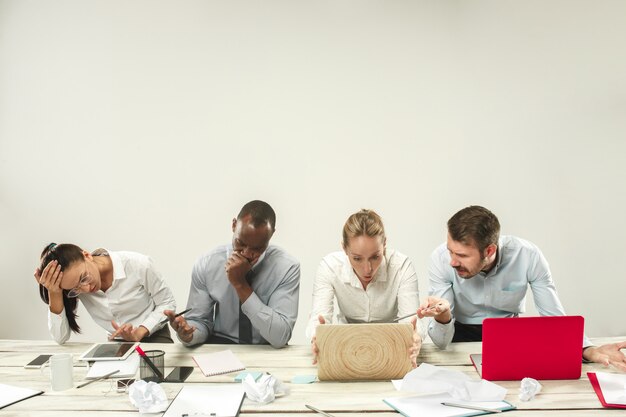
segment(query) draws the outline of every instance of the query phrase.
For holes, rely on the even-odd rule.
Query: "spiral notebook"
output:
[[[231,350],[226,350],[218,352],[193,356],[193,359],[205,376],[211,376],[229,373],[243,370],[246,368],[243,364],[234,354]]]

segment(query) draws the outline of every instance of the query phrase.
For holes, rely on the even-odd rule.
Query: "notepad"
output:
[[[247,372],[249,371],[244,371],[235,376],[234,381],[237,382],[241,382],[249,375],[255,380],[253,381],[258,381],[260,377],[265,373],[256,371]]]
[[[210,386],[191,386],[187,385],[182,388],[172,402],[162,417],[179,417],[182,415],[189,415],[200,414],[208,416],[213,414],[220,417],[236,417],[238,414],[243,401],[245,392],[241,384],[210,384]]]
[[[0,409],[21,401],[38,395],[43,394],[43,391],[34,390],[32,389],[13,386],[4,384],[0,384]]]
[[[241,362],[234,354],[231,350],[222,351],[208,354],[194,355],[193,359],[201,370],[205,376],[211,376],[229,373],[244,370],[245,366]]]
[[[491,401],[487,402],[461,401],[455,399],[449,394],[436,394],[432,395],[405,397],[399,397],[387,398],[382,400],[387,404],[405,416],[411,417],[415,416],[444,417],[474,416],[488,413],[489,412],[445,406],[440,403],[444,402],[451,402],[460,404],[465,403],[475,406],[505,411],[515,409],[514,406],[506,401]]]
[[[119,378],[134,377],[136,374],[139,367],[140,358],[138,354],[135,352],[126,359],[122,361],[97,361],[90,367],[85,379],[94,379],[105,375],[113,371],[118,370],[114,377]]]

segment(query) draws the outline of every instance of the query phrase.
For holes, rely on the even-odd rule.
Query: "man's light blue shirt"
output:
[[[429,325],[428,332],[432,340],[439,348],[444,349],[448,346],[454,335],[454,320],[467,324],[482,324],[483,319],[490,317],[515,317],[525,312],[526,293],[529,285],[532,291],[536,309],[541,316],[563,316],[565,312],[557,294],[548,263],[538,247],[529,241],[513,236],[501,236],[499,240],[496,264],[488,273],[482,272],[469,279],[460,277],[450,263],[451,258],[445,242],[432,253],[429,271],[430,285],[429,295],[447,299],[450,303],[453,319],[450,323],[442,324],[432,319]],[[590,341],[585,337],[584,346],[591,345]]]

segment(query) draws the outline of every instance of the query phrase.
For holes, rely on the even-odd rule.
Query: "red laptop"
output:
[[[578,379],[581,375],[584,320],[583,316],[544,316],[540,317],[490,318],[483,320],[482,335],[482,355],[476,354],[469,355],[481,378],[488,380],[520,380],[526,377],[542,380]]]

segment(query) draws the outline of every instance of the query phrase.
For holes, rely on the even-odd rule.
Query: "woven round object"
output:
[[[323,380],[385,380],[401,378],[412,369],[408,351],[413,342],[413,327],[409,324],[372,324],[355,324],[321,325],[316,328],[316,342],[319,348],[318,365],[318,379]]]

